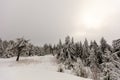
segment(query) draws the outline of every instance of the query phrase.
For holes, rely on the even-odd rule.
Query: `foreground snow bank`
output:
[[[30,57],[26,57],[28,58],[24,57],[20,58],[20,61],[18,62],[15,61],[15,56],[14,58],[6,59],[0,59],[0,80],[89,80],[91,79],[86,79],[82,78],[69,74],[65,73],[61,73],[57,72],[58,66],[56,62],[56,59],[52,56],[50,55],[46,55],[48,56],[43,56],[37,57],[39,56]]]

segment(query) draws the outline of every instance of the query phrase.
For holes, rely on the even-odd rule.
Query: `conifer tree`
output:
[[[99,76],[100,78],[99,73],[99,69],[97,65],[98,65],[97,61],[97,57],[96,57],[94,48],[91,48],[90,53],[89,59],[90,63],[90,67],[93,74],[93,80],[99,80]]]
[[[82,59],[84,64],[87,65],[87,59],[89,56],[89,47],[87,39],[85,39],[83,46],[83,50]]]

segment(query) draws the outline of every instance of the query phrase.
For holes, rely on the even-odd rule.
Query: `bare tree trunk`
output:
[[[29,52],[28,56],[29,56],[33,55]]]
[[[20,50],[18,50],[18,53],[16,61],[19,61],[20,54]]]

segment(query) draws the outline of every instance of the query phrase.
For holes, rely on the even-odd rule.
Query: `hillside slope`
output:
[[[0,80],[89,80],[91,79],[86,79],[75,76],[70,74],[57,72],[58,66],[56,62],[56,60],[53,56],[49,55],[45,56],[43,56],[37,57],[39,56],[29,57],[24,57],[20,58],[20,61],[18,62],[15,61],[15,56],[14,58],[6,59],[0,59]]]

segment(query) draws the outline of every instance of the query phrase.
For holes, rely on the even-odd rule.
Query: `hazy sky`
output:
[[[65,36],[69,35],[74,37],[76,42],[77,41],[84,40],[86,36],[89,40],[95,40],[99,41],[103,35],[110,44],[112,40],[120,38],[120,0],[0,0],[0,36],[2,39],[6,39],[8,40],[13,39],[24,36],[26,39],[30,39],[33,44],[40,45],[46,43],[57,43],[60,37],[63,41]]]

